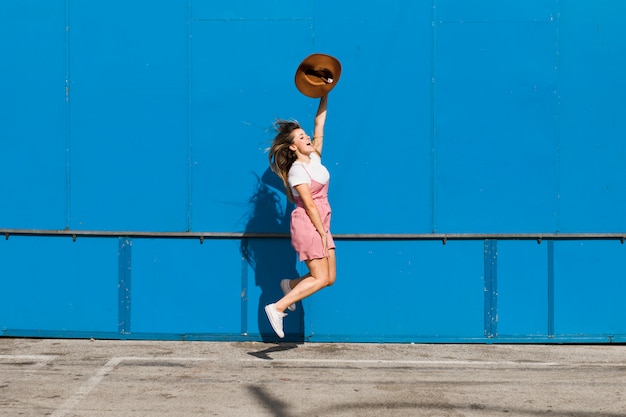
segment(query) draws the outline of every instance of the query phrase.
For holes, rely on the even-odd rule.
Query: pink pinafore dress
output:
[[[320,236],[307,213],[302,200],[299,196],[295,196],[296,207],[291,214],[291,221],[290,228],[292,245],[298,254],[301,261],[323,258],[325,257],[322,240]],[[318,209],[327,238],[327,243],[328,249],[335,249],[334,241],[330,232],[331,210],[327,197],[329,182],[322,184],[314,180],[308,172],[307,173],[311,179],[311,184],[310,188],[313,200]]]

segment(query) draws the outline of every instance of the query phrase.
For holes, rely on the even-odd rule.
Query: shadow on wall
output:
[[[297,303],[297,309],[293,312],[287,311],[288,315],[284,320],[285,339],[278,339],[268,321],[263,307],[281,298],[280,280],[287,278],[293,279],[299,276],[297,268],[298,260],[289,238],[244,238],[241,242],[241,253],[244,258],[254,270],[255,278],[255,283],[261,290],[257,311],[258,327],[263,342],[289,341],[294,342],[302,342],[304,338],[304,314],[301,302]],[[290,215],[295,206],[284,197],[284,189],[281,179],[268,168],[260,179],[257,175],[256,190],[249,200],[251,207],[245,230],[246,233],[289,233]],[[281,207],[281,201],[286,201],[286,207]],[[278,194],[277,190],[281,191],[282,197]]]

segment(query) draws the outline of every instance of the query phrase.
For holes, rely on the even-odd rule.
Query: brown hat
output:
[[[341,72],[341,64],[337,59],[331,56],[323,54],[312,54],[303,60],[296,71],[295,78],[295,84],[299,91],[308,97],[317,98],[324,96],[333,89],[339,80]]]

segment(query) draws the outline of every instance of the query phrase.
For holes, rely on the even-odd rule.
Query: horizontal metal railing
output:
[[[621,233],[388,233],[343,233],[333,234],[333,238],[337,240],[440,240],[445,244],[449,240],[536,240],[539,244],[543,240],[620,240],[622,244],[626,239],[626,232]],[[123,237],[131,238],[174,239],[198,239],[201,243],[205,240],[257,238],[289,238],[289,233],[235,232],[166,232],[144,231],[113,231],[75,230],[5,229],[0,228],[0,235],[4,235],[6,240],[13,236],[69,237],[75,240],[80,237],[116,238]]]

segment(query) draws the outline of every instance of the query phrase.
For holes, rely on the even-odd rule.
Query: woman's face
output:
[[[311,142],[311,138],[305,133],[303,129],[300,128],[293,131],[292,134],[293,142],[289,149],[294,151],[298,154],[306,155],[307,156],[314,152],[314,148]]]

